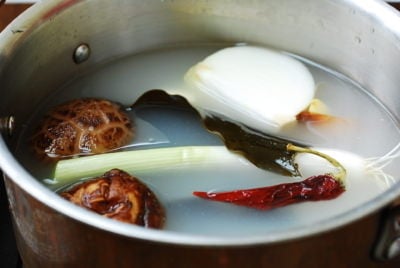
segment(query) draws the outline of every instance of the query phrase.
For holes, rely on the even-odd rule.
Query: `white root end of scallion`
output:
[[[336,168],[336,172],[332,175],[343,185],[345,185],[345,179],[347,172],[345,167],[338,161],[334,158],[328,155],[318,151],[309,148],[296,146],[292,144],[288,144],[287,146],[287,150],[292,151],[299,153],[306,153],[315,155],[324,159],[329,162],[332,166]]]

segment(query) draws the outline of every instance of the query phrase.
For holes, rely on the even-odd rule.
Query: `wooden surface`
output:
[[[25,10],[31,5],[27,4],[13,4],[11,5],[7,4],[3,4],[1,5],[0,6],[0,31],[4,29],[13,19]]]

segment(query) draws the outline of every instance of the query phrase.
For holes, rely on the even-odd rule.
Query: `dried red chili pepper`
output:
[[[327,200],[335,198],[345,191],[345,186],[344,181],[346,174],[346,170],[338,161],[327,155],[309,148],[303,148],[292,144],[288,144],[286,150],[298,153],[308,153],[316,155],[325,159],[337,169],[335,174],[328,174],[313,176],[299,182],[287,183],[264,187],[215,193],[211,192],[204,192],[196,191],[192,193],[196,196],[215,201],[227,202],[242,206],[250,207],[265,210],[276,208],[305,201],[312,201]]]
[[[237,205],[249,207],[263,210],[267,210],[305,201],[314,201],[334,199],[344,192],[345,188],[342,182],[329,173],[324,175],[313,176],[299,182],[287,183],[272,186],[224,192],[215,193],[211,192],[203,192],[197,191],[193,192],[194,195],[203,198],[215,201],[226,202],[232,203]]]

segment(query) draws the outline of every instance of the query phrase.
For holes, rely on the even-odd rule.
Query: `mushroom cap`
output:
[[[165,218],[165,213],[163,208],[154,193],[142,182],[138,179],[119,169],[112,169],[101,176],[76,185],[71,189],[61,193],[62,196],[73,203],[88,209],[106,217],[129,223],[151,228],[162,228]]]
[[[32,142],[34,150],[39,156],[54,158],[59,158],[90,154],[103,153],[126,145],[133,138],[133,129],[131,120],[121,107],[115,103],[102,99],[87,98],[72,100],[54,107],[43,119],[32,138]]]

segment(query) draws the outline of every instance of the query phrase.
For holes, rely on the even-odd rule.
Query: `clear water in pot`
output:
[[[318,202],[307,202],[269,211],[260,211],[223,203],[215,203],[197,198],[192,195],[193,191],[226,190],[250,188],[294,181],[296,179],[279,176],[256,168],[244,161],[214,166],[200,170],[186,169],[172,170],[161,173],[156,170],[143,174],[133,174],[149,185],[166,208],[167,218],[165,229],[176,232],[203,235],[214,235],[230,237],[253,236],[287,229],[293,226],[311,226],[321,220],[333,217],[350,210],[368,201],[381,194],[397,180],[395,178],[387,179],[380,176],[350,176],[347,180],[347,191],[335,200]],[[38,119],[48,108],[69,99],[85,97],[101,97],[129,106],[144,92],[151,89],[184,88],[182,79],[185,72],[193,65],[220,48],[211,46],[165,49],[136,55],[105,64],[94,71],[70,82],[61,88],[37,110],[21,136],[17,156],[30,172],[41,181],[51,177],[52,167],[47,164],[39,163],[27,151],[27,142]],[[312,73],[318,88],[316,97],[322,100],[330,109],[330,114],[339,119],[336,123],[326,125],[296,124],[285,127],[280,135],[304,142],[314,147],[332,148],[352,152],[365,158],[382,156],[396,146],[400,139],[400,132],[397,124],[381,104],[364,90],[350,80],[323,67],[308,61],[303,61]],[[221,145],[219,138],[205,131],[195,114],[186,110],[161,107],[150,107],[130,112],[137,125],[138,135],[132,146],[138,148],[187,145]],[[384,170],[389,174],[397,174],[396,164],[390,164]]]

